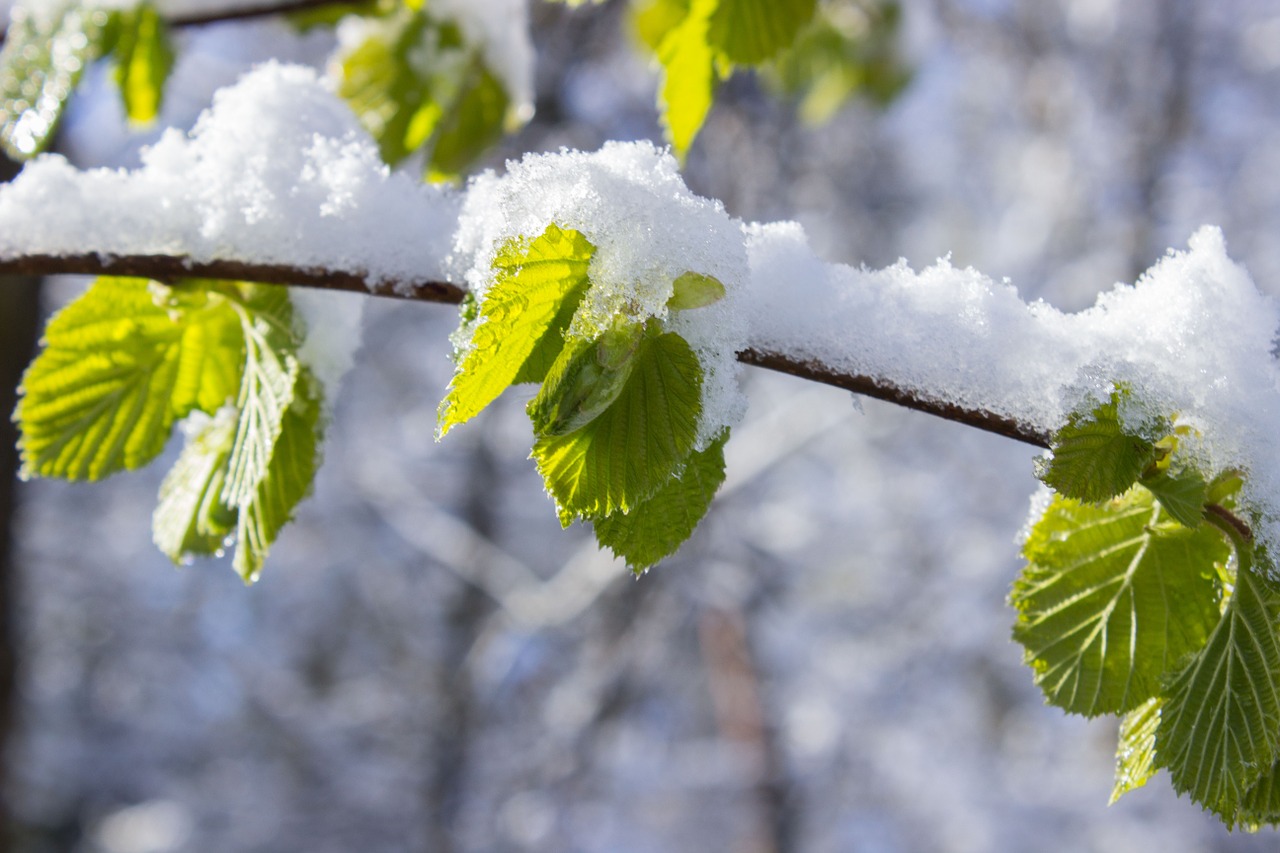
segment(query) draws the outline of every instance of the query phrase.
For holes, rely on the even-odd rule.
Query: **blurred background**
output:
[[[1276,832],[1235,836],[1171,791],[1164,774],[1110,808],[1115,722],[1072,718],[1044,706],[1010,634],[1006,597],[1034,483],[1033,448],[798,380],[746,370],[751,411],[728,447],[728,482],[698,532],[679,554],[639,581],[597,549],[587,528],[562,530],[529,460],[524,398],[513,392],[442,445],[432,441],[436,406],[451,372],[446,337],[456,318],[449,307],[368,300],[364,351],[339,394],[316,492],[275,547],[260,584],[247,589],[225,561],[175,568],[150,545],[149,518],[166,463],[89,488],[43,481],[19,484],[7,605],[15,613],[16,715],[7,722],[6,798],[22,851],[161,853],[165,851],[727,851],[731,853],[1276,850]],[[1218,224],[1263,291],[1280,296],[1280,7],[1261,0],[907,0],[896,39],[910,82],[883,108],[857,99],[817,127],[752,74],[728,82],[688,160],[687,182],[746,220],[799,219],[826,258],[881,267],[903,256],[918,267],[945,255],[1069,311],[1138,274],[1203,223]],[[632,45],[620,1],[570,10],[534,0],[531,7],[538,61],[536,118],[486,162],[567,146],[592,150],[607,139],[659,138],[653,67]],[[166,118],[189,124],[219,86],[267,56],[322,63],[330,44],[264,19],[184,30]],[[59,148],[81,165],[134,164],[146,136],[128,136],[102,73],[92,72],[67,121]],[[44,288],[46,312],[84,286],[61,280]]]

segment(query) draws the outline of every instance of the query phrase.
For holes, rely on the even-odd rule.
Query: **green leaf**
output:
[[[693,0],[689,13],[681,23],[667,34],[658,47],[657,56],[663,68],[663,80],[659,92],[659,106],[668,137],[678,158],[683,160],[711,108],[717,73],[716,65],[717,53],[707,39],[711,16],[717,7],[717,0]]]
[[[438,414],[439,436],[444,436],[449,429],[474,417],[515,381],[530,379],[558,356],[572,311],[566,310],[569,305],[576,306],[588,286],[588,268],[595,249],[581,233],[551,225],[535,240],[512,240],[500,249],[494,262],[495,281],[483,294],[474,328]],[[538,364],[526,371],[525,364],[534,358]]]
[[[1099,406],[1087,415],[1073,414],[1066,425],[1054,436],[1052,459],[1041,477],[1045,483],[1067,497],[1090,502],[1103,501],[1125,492],[1155,459],[1156,453],[1153,443],[1139,436],[1125,432],[1118,415],[1118,404],[1123,392],[1115,392],[1110,401]]]
[[[1209,487],[1202,475],[1193,468],[1172,468],[1141,477],[1140,484],[1150,491],[1174,520],[1188,527],[1196,527],[1201,524]]]
[[[670,311],[691,310],[711,305],[723,298],[726,292],[723,284],[717,279],[711,276],[692,272],[685,272],[673,281],[673,293],[666,306]]]
[[[227,537],[235,527],[237,514],[221,501],[228,462],[236,432],[238,412],[228,406],[190,437],[180,456],[163,481],[152,523],[153,540],[158,548],[177,564],[194,555],[213,555],[221,552]]]
[[[428,165],[428,177],[433,180],[451,179],[463,173],[468,166],[476,160],[478,153],[487,149],[501,139],[506,127],[511,102],[501,83],[485,66],[477,54],[455,97],[452,109],[445,111],[434,131]]]
[[[897,2],[864,3],[841,0],[820,5],[814,20],[797,37],[792,46],[766,68],[765,80],[775,89],[800,97],[799,116],[810,125],[827,122],[851,98],[860,95],[879,106],[885,106],[900,94],[912,77],[910,71],[898,54],[898,32],[900,28],[901,10]]]
[[[1104,505],[1091,505],[1056,496],[1023,547],[1029,563],[1013,587],[1010,599],[1018,614],[1012,635],[1025,647],[1027,663],[1035,670],[1036,680],[1051,704],[1085,715],[1129,711],[1158,693],[1164,675],[1202,647],[1219,619],[1215,564],[1226,560],[1231,552],[1214,528],[1194,530],[1168,522],[1168,516],[1144,490],[1136,489]]]
[[[590,342],[576,341],[566,344],[559,358],[553,366],[540,390],[527,407],[536,435],[559,436],[577,430],[596,418],[612,404],[623,390],[635,363],[635,356],[645,332],[644,324],[623,321]]]
[[[1254,786],[1247,791],[1242,800],[1236,818],[1237,823],[1252,830],[1266,824],[1275,825],[1280,824],[1280,762],[1277,762],[1262,776]]]
[[[174,55],[165,23],[150,3],[142,3],[134,9],[120,13],[120,33],[113,54],[116,61],[115,78],[120,90],[129,122],[136,124],[148,124],[154,121],[160,110],[164,85],[173,67]]]
[[[76,480],[96,480],[120,470],[140,468],[162,451],[175,420],[197,408],[213,413],[229,399],[238,383],[242,344],[237,319],[224,300],[195,286],[188,295],[146,280],[103,277],[49,321],[41,352],[25,373],[17,413],[24,476],[50,476]]]
[[[729,61],[738,64],[758,64],[773,57],[792,44],[800,30],[813,19],[817,0],[720,0],[709,22],[708,39]]]
[[[704,451],[694,453],[682,472],[670,480],[649,498],[640,502],[627,513],[617,512],[593,521],[596,537],[601,547],[607,547],[617,556],[625,559],[632,570],[639,573],[674,553],[690,536],[707,511],[713,497],[725,479],[724,446],[729,436],[727,431]]]
[[[1277,620],[1280,616],[1280,590],[1265,576],[1272,568],[1261,549],[1253,554],[1239,552],[1235,586],[1222,617],[1205,646],[1169,683],[1156,737],[1157,766],[1168,768],[1175,789],[1217,813],[1230,825],[1238,819],[1237,808],[1280,757],[1276,746],[1280,736],[1280,644],[1277,635]]]
[[[1121,721],[1116,759],[1116,775],[1110,803],[1114,804],[1121,796],[1146,784],[1155,772],[1155,733],[1160,720],[1161,700],[1153,697],[1131,711]]]
[[[267,476],[277,441],[280,437],[286,412],[290,408],[301,368],[296,356],[300,340],[293,326],[292,310],[285,288],[260,287],[247,290],[247,298],[237,306],[246,343],[244,368],[236,404],[239,411],[237,430],[228,463],[228,474],[222,499],[228,506],[242,508],[253,500],[259,486]]]
[[[10,158],[19,161],[28,159],[46,149],[59,123],[67,100],[76,87],[86,67],[109,50],[115,35],[116,13],[101,9],[85,8],[74,2],[49,0],[57,10],[33,14],[20,5],[12,10],[0,57],[0,146]]]
[[[667,35],[684,21],[690,10],[691,0],[636,0],[631,5],[630,25],[637,39],[651,51],[655,53]]]
[[[459,27],[419,9],[402,8],[387,18],[366,40],[341,58],[339,92],[379,144],[383,159],[393,165],[427,145],[427,170],[431,176],[454,177],[503,134],[509,118],[509,97],[497,77],[485,66],[480,47],[467,44]]]
[[[278,436],[272,448],[266,471],[248,500],[240,504],[237,531],[237,548],[233,565],[247,582],[256,580],[271,546],[281,530],[292,518],[295,507],[310,493],[319,463],[318,452],[323,431],[321,394],[318,383],[305,367],[297,373],[290,404],[281,418]]]
[[[536,442],[532,452],[549,491],[561,509],[572,515],[593,518],[630,511],[652,496],[684,465],[692,450],[701,411],[702,368],[685,339],[671,332],[644,337],[635,356],[631,373],[612,406],[582,428],[561,436],[541,436]]]

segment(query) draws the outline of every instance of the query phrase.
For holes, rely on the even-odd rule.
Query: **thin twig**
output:
[[[249,4],[245,3],[226,9],[202,13],[179,14],[167,17],[167,21],[171,27],[191,27],[236,20],[243,20],[342,5],[359,6],[372,6],[375,0],[285,0],[269,4]]]
[[[75,274],[137,276],[171,283],[184,278],[205,278],[312,287],[447,304],[459,304],[466,290],[454,283],[425,279],[391,282],[372,279],[367,273],[223,260],[198,262],[181,256],[84,254],[59,256],[32,255],[0,259],[0,275],[40,275]],[[737,354],[741,362],[836,387],[1041,447],[1049,447],[1049,436],[1036,428],[995,413],[926,397],[913,389],[904,388],[882,378],[844,373],[825,365],[777,352],[751,348]]]

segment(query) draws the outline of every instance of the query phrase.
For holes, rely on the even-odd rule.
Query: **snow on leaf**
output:
[[[473,418],[515,381],[532,379],[558,356],[572,310],[588,286],[587,271],[595,248],[577,231],[561,229],[553,224],[534,240],[512,240],[500,249],[494,262],[495,282],[484,291],[469,341],[438,414],[438,430],[441,437],[454,426]],[[526,370],[524,365],[532,359],[537,363]]]
[[[1093,502],[1106,500],[1127,491],[1155,458],[1155,445],[1143,438],[1126,432],[1119,418],[1118,408],[1121,392],[1113,393],[1111,399],[1087,414],[1074,413],[1054,437],[1052,458],[1042,478],[1046,484],[1068,497]]]

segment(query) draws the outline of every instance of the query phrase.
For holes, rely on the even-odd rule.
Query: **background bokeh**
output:
[[[1109,808],[1115,723],[1071,718],[1044,706],[1009,632],[1008,586],[1019,566],[1016,541],[1034,488],[1033,448],[798,380],[747,370],[751,411],[728,447],[728,482],[706,521],[681,553],[638,581],[596,549],[588,529],[561,530],[527,455],[531,435],[515,392],[441,445],[432,441],[436,406],[448,379],[451,308],[368,300],[364,350],[339,395],[316,493],[278,543],[260,583],[247,589],[223,561],[174,568],[151,546],[147,529],[164,464],[93,487],[34,481],[20,487],[20,714],[6,782],[26,850],[131,853],[174,851],[729,851],[733,853],[988,851],[1273,851],[1276,834],[1235,835],[1172,793],[1164,776]],[[903,256],[918,267],[945,255],[1070,311],[1140,272],[1204,223],[1217,224],[1265,293],[1280,294],[1280,9],[1266,0],[913,0],[904,5],[903,49],[914,81],[886,110],[854,103],[821,128],[808,127],[749,75],[727,84],[687,164],[689,185],[746,220],[798,219],[826,258],[880,267]],[[621,2],[570,11],[534,0],[539,114],[489,164],[530,151],[596,147],[607,139],[659,138],[653,68],[629,46]],[[185,31],[166,119],[190,123],[214,90],[266,56],[321,63],[328,44],[268,20]],[[100,73],[93,75],[69,118],[61,149],[81,165],[135,163],[142,137],[127,135]],[[84,285],[63,280],[46,289],[51,308]]]

